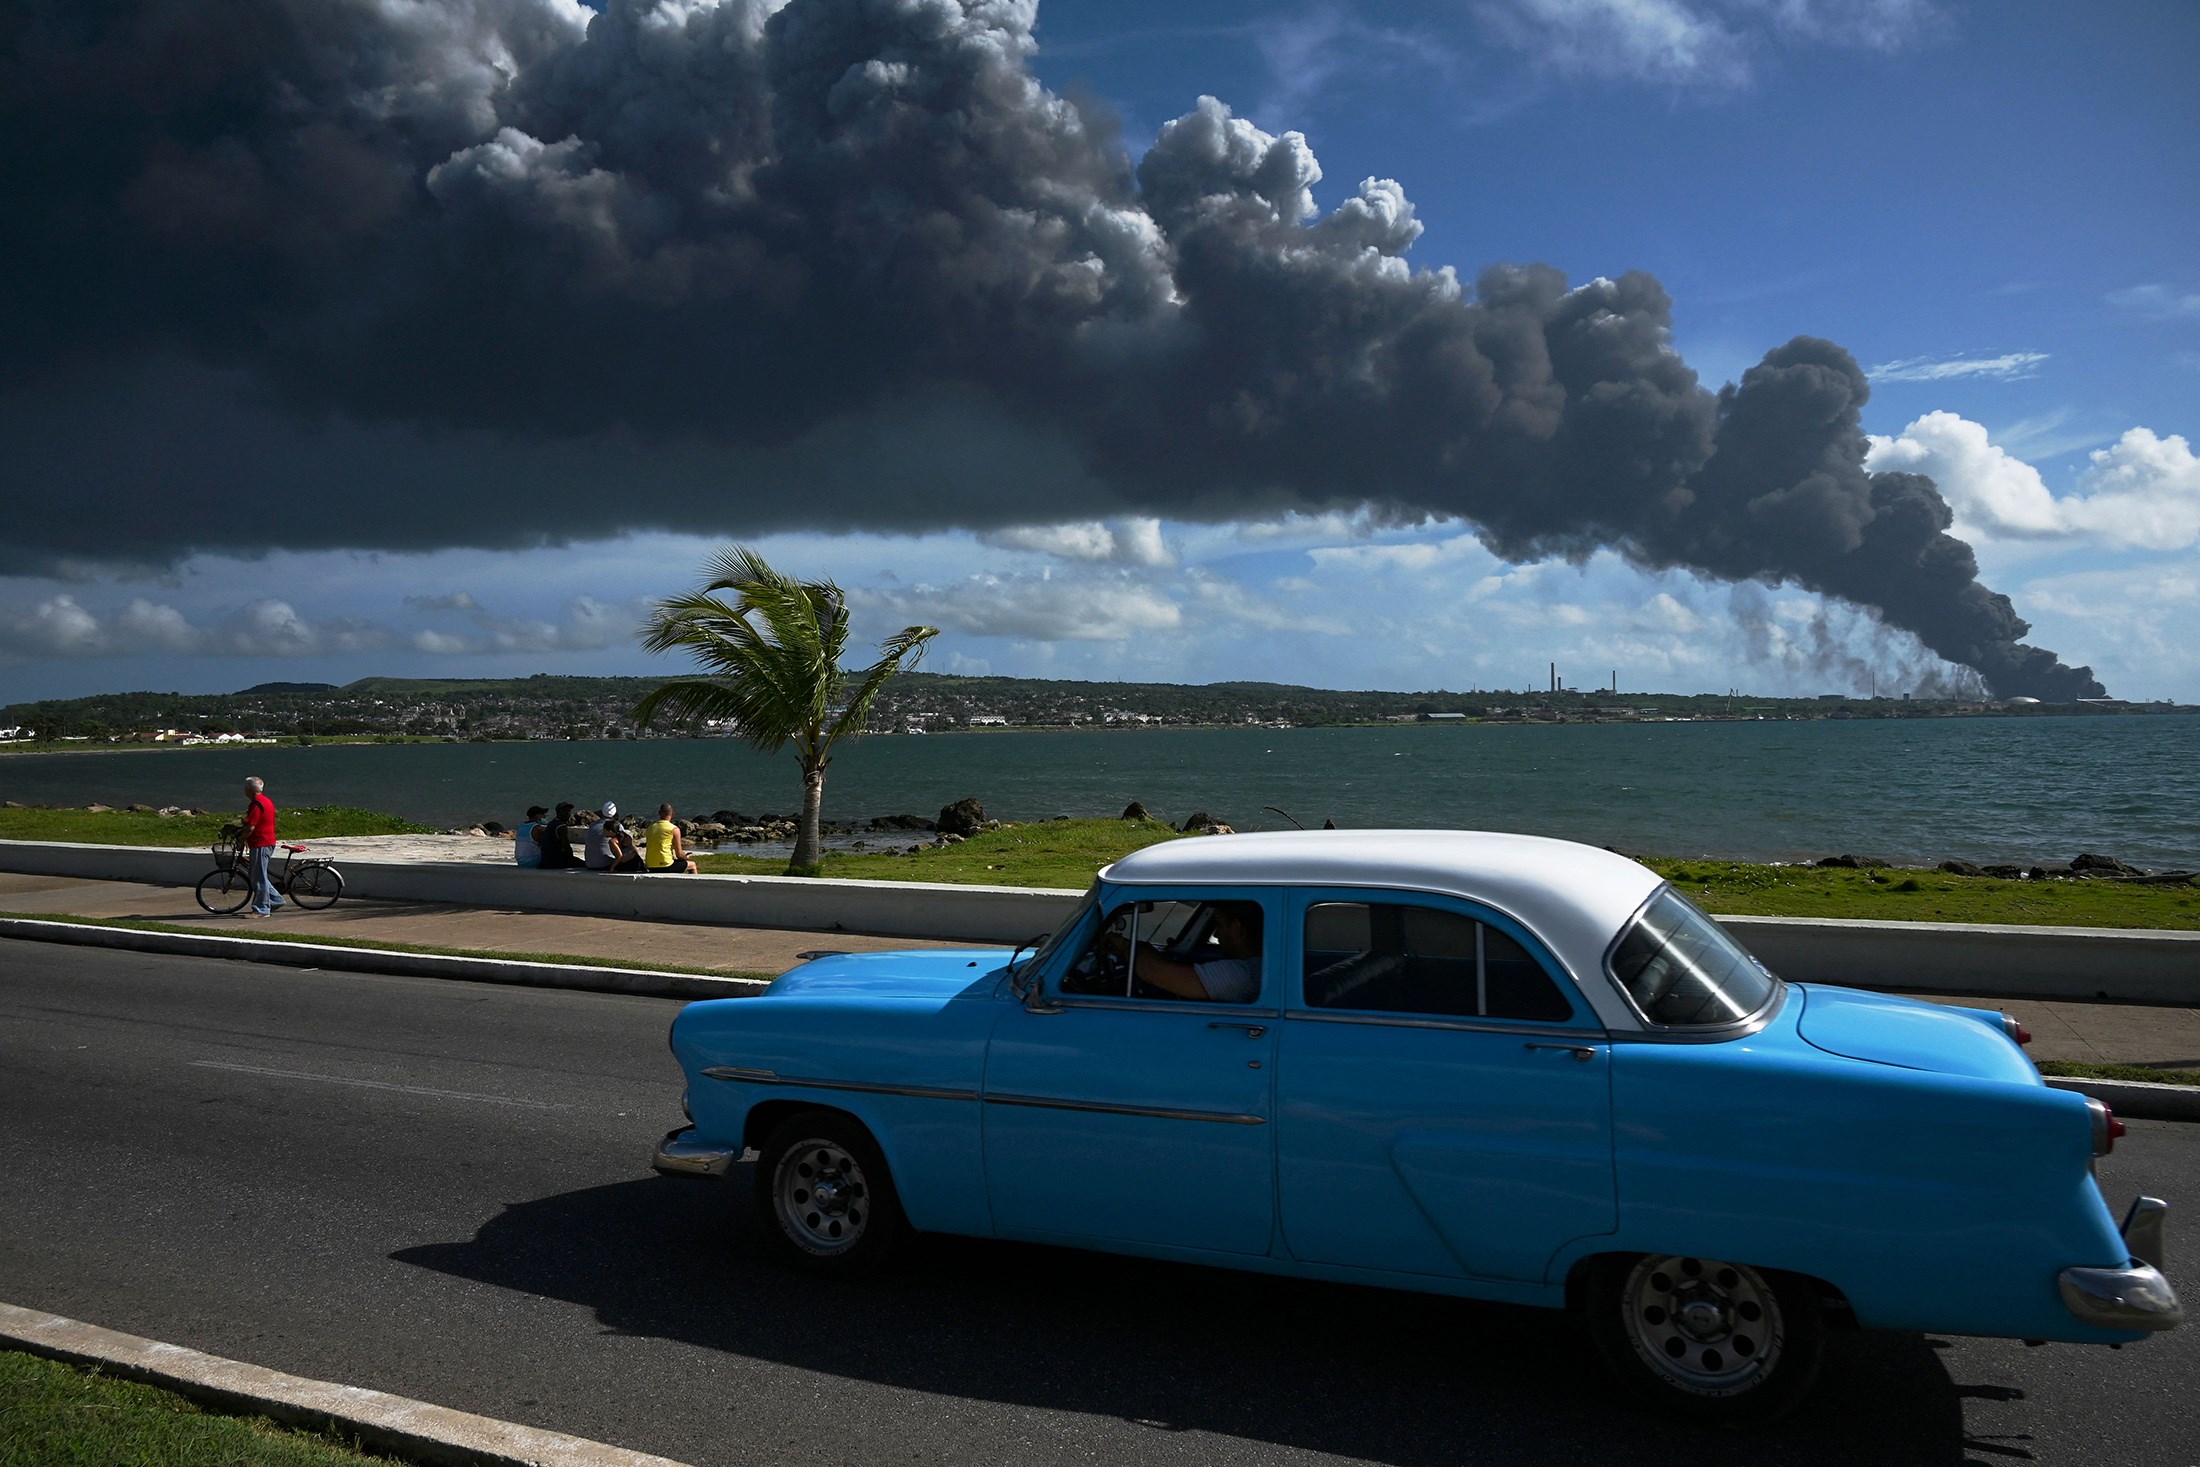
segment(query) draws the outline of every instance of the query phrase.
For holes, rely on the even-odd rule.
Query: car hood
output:
[[[1999,1028],[1997,1015],[1889,995],[1815,984],[1797,984],[1806,1000],[1796,1033],[1816,1048],[1845,1057],[1930,1072],[2040,1084],[2038,1073],[2024,1053]]]
[[[920,949],[841,954],[815,959],[783,974],[770,985],[765,996],[774,999],[798,999],[814,1003],[846,1002],[868,1006],[937,1007],[997,973],[1010,954],[1003,948]]]

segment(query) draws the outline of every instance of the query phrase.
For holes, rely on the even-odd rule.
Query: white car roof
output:
[[[1553,838],[1497,832],[1414,829],[1243,833],[1162,842],[1129,854],[1100,873],[1103,880],[1118,885],[1275,885],[1389,888],[1448,894],[1477,901],[1511,916],[1542,940],[1568,969],[1600,1012],[1611,987],[1602,972],[1603,958],[1622,925],[1664,881],[1662,877],[1634,860],[1597,847]],[[1608,1018],[1627,1012],[1622,1004]]]

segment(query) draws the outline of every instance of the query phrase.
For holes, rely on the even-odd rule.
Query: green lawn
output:
[[[2200,930],[2200,887],[2138,885],[2106,881],[2016,881],[1948,876],[1925,870],[1789,867],[1713,861],[1652,859],[1649,864],[1712,912],[1728,914]],[[927,848],[913,854],[827,853],[823,874],[829,877],[1010,885],[1084,889],[1099,868],[1142,846],[1179,837],[1163,823],[1099,819],[1040,822],[989,832],[939,850]],[[781,874],[784,859],[702,854],[698,864],[707,872]],[[912,834],[901,845],[928,838]]]
[[[2200,930],[2200,887],[2069,880],[2035,882],[1949,876],[1928,870],[1789,867],[1705,860],[1652,860],[1648,863],[1711,911],[1725,914]],[[930,836],[881,832],[878,852],[827,853],[822,873],[829,877],[1085,889],[1098,869],[1140,847],[1181,837],[1163,822],[1086,819],[1027,823],[985,833],[949,847],[899,853]],[[155,845],[204,845],[232,815],[164,819],[148,812],[0,808],[0,839]],[[428,828],[376,812],[336,807],[283,809],[280,829],[287,838],[303,840],[343,835],[431,833]],[[698,853],[698,865],[706,872],[778,875],[785,870],[784,858]]]
[[[1650,864],[1709,911],[1722,914],[2200,930],[2200,887],[2135,884],[2100,880],[2031,881],[1946,875],[1928,870],[1896,868],[1868,871],[1839,868],[1781,867],[1724,862],[1652,860]]]
[[[173,1393],[20,1353],[0,1352],[0,1467],[328,1467],[367,1467],[395,1460],[358,1450],[326,1435],[289,1429],[261,1417],[216,1415]]]
[[[1030,823],[984,833],[940,850],[925,849],[914,855],[875,853],[826,853],[822,875],[836,878],[988,884],[1085,890],[1098,869],[1141,847],[1180,837],[1164,822],[1087,819]],[[698,855],[698,866],[705,872],[776,875],[785,872],[786,859],[727,855]],[[897,852],[912,843],[933,839],[925,832],[902,833],[900,844],[892,844],[895,832],[885,832],[876,839]]]
[[[102,812],[68,808],[0,808],[0,839],[142,846],[210,845],[223,825],[239,822],[242,810],[241,798],[237,810],[207,815],[164,818],[155,813],[118,809]],[[278,831],[284,839],[296,841],[341,836],[435,833],[432,828],[375,812],[347,807],[315,806],[278,809]]]

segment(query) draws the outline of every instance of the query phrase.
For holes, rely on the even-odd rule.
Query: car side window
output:
[[[1126,903],[1107,914],[1088,944],[1064,972],[1059,987],[1067,995],[1236,1003],[1253,1003],[1261,992],[1260,904],[1243,901],[1160,900]]]
[[[1573,1005],[1526,948],[1499,928],[1447,910],[1401,902],[1321,902],[1307,909],[1304,937],[1304,995],[1308,1007],[1452,1017],[1562,1023],[1573,1016]]]

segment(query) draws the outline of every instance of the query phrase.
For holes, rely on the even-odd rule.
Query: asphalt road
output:
[[[0,942],[0,1299],[313,1377],[345,1381],[709,1464],[994,1462],[1277,1463],[2070,1463],[2175,1467],[2200,1461],[2200,1327],[2122,1351],[1861,1332],[1836,1336],[1818,1393],[1797,1417],[1748,1437],[1684,1429],[1625,1409],[1556,1314],[1011,1245],[930,1238],[887,1280],[820,1286],[757,1261],[744,1187],[653,1177],[646,1149],[677,1117],[678,1076],[662,1041],[673,1003]],[[2142,1189],[2172,1198],[2171,1274],[2200,1298],[2200,1127],[2140,1122],[2101,1170],[2113,1201]]]

